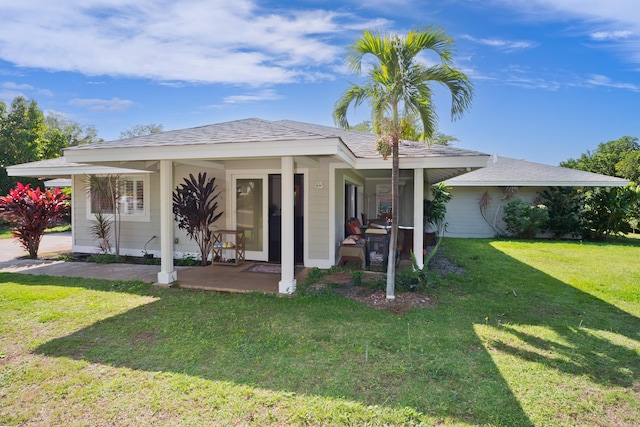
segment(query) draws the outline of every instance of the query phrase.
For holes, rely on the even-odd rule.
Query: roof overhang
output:
[[[423,157],[400,157],[399,164],[400,169],[418,169],[422,168],[427,169],[451,169],[468,168],[468,170],[474,169],[486,166],[489,155],[479,155],[475,156],[445,156]],[[355,162],[354,169],[392,169],[392,159],[383,160],[382,158],[370,159],[358,158]]]
[[[7,172],[9,176],[35,177],[50,177],[69,178],[74,175],[78,175],[93,174],[97,175],[106,174],[128,174],[151,173],[154,171],[149,171],[134,169],[87,164],[78,164],[78,163],[55,166],[41,166],[28,164],[25,164],[7,167]]]
[[[143,146],[100,148],[65,149],[64,154],[68,161],[82,163],[132,161],[142,161],[207,159],[217,160],[247,158],[294,156],[339,155],[339,148],[344,143],[338,138],[286,141],[270,141],[221,143],[211,144]]]
[[[467,182],[463,181],[447,182],[447,186],[452,187],[626,187],[631,181],[619,180],[585,181],[513,181],[472,181]]]

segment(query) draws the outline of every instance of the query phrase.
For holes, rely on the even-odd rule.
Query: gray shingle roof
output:
[[[90,166],[85,164],[68,162],[64,157],[55,158],[32,162],[9,166],[13,169],[29,168],[49,168],[54,167],[58,168],[81,166]]]
[[[376,136],[370,133],[351,130],[347,131],[332,127],[286,120],[275,122],[294,129],[304,130],[317,135],[325,137],[336,137],[340,138],[356,157],[365,158],[381,158],[380,154],[376,151]],[[407,141],[401,141],[400,148],[400,157],[432,157],[455,156],[486,156],[487,154],[476,151],[438,145],[432,145],[430,148],[426,143]]]
[[[510,186],[625,186],[630,182],[620,178],[572,169],[498,156],[494,156],[489,161],[486,167],[475,170],[446,181],[448,186],[474,186],[487,185]]]
[[[256,142],[293,141],[333,139],[339,138],[357,158],[381,158],[375,147],[375,136],[369,133],[354,131],[346,131],[332,127],[299,122],[288,120],[270,121],[254,118],[246,119],[166,132],[119,140],[102,142],[68,149],[69,150],[92,150],[104,148],[131,148],[209,144]],[[486,156],[486,154],[475,151],[443,146],[434,146],[430,147],[422,143],[402,141],[400,149],[400,157],[434,157],[457,156]]]

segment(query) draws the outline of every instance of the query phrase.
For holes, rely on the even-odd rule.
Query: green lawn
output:
[[[254,426],[345,425],[636,426],[640,412],[640,239],[604,244],[447,239],[442,250],[467,272],[463,275],[447,275],[430,294],[439,301],[435,307],[398,314],[373,309],[332,294],[284,298],[254,294],[235,295],[153,287],[146,284],[0,274],[0,425],[194,425],[250,425]]]

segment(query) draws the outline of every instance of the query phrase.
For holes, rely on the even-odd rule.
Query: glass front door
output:
[[[238,230],[244,230],[245,236],[246,254],[248,258],[256,260],[266,260],[267,252],[265,249],[265,227],[264,216],[265,186],[263,178],[238,178],[235,182],[235,228]]]

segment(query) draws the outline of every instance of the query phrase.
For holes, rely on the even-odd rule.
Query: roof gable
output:
[[[488,162],[486,167],[458,176],[447,181],[447,186],[568,186],[627,186],[630,182],[620,178],[578,170],[498,156],[493,156]]]

